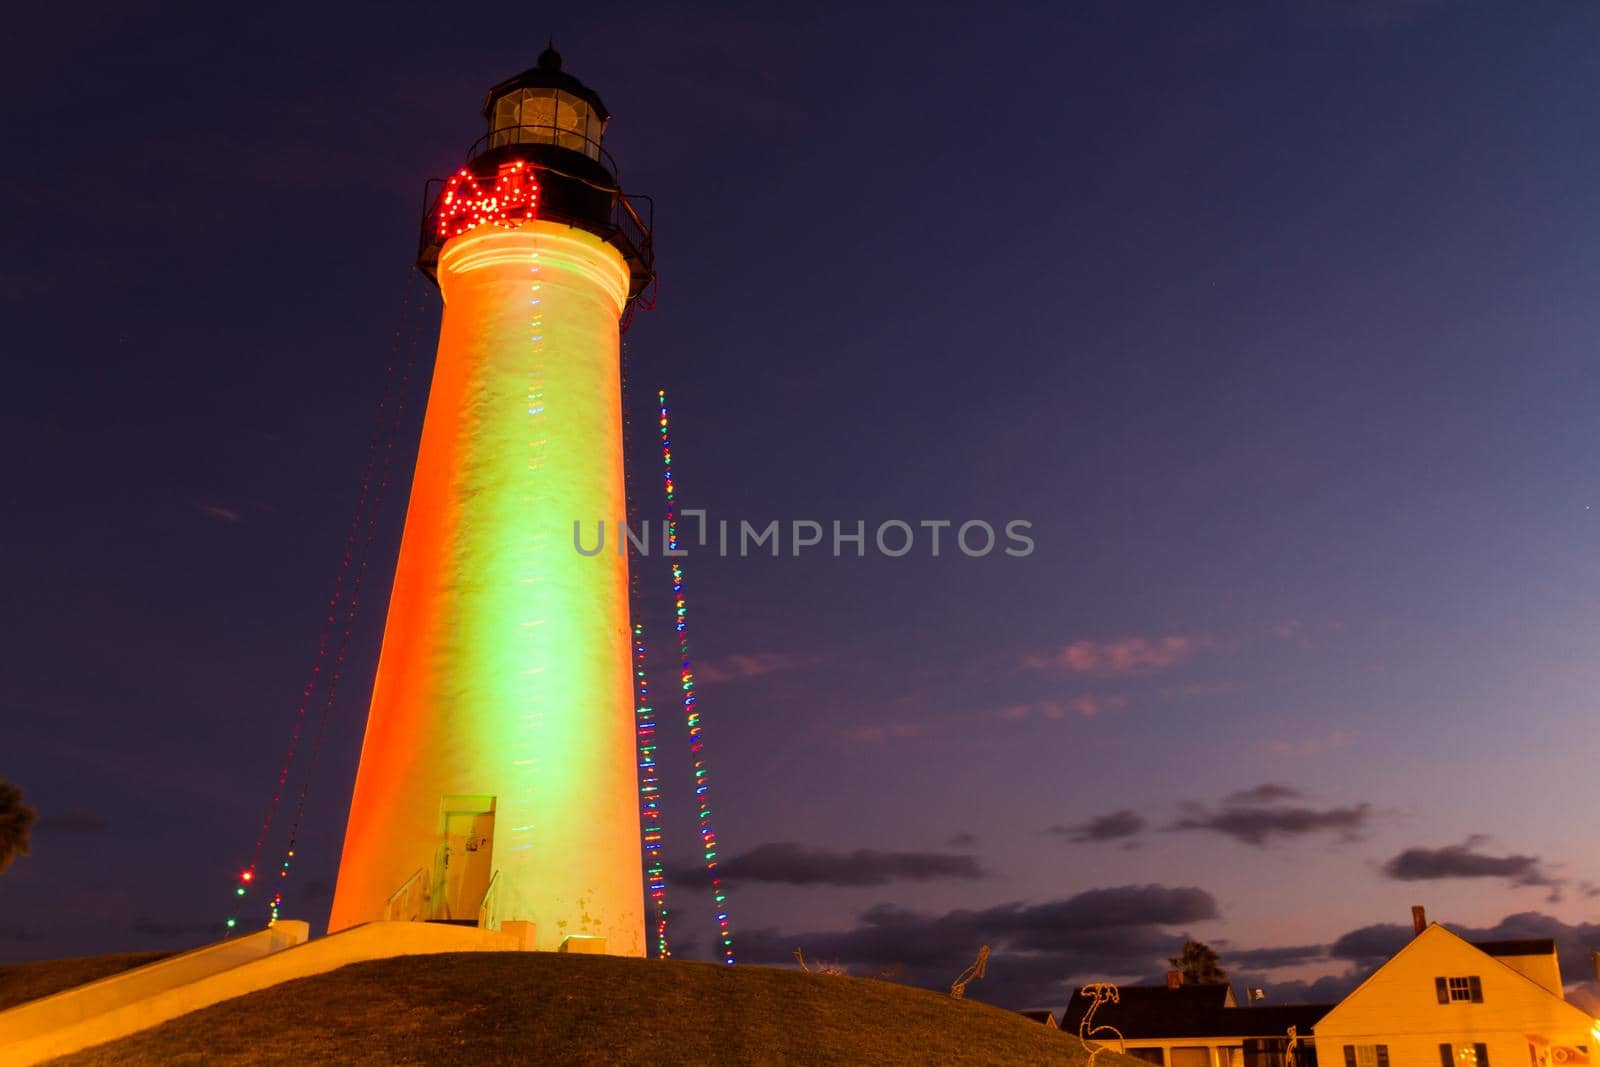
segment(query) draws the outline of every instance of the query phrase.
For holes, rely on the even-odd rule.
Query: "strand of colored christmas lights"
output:
[[[348,528],[345,549],[337,570],[312,665],[298,705],[289,743],[248,863],[241,870],[235,886],[236,910],[225,918],[225,929],[230,932],[238,925],[238,906],[255,881],[261,853],[281,803],[283,791],[298,752],[310,704],[327,655],[339,605],[344,595],[344,583],[356,554],[356,545],[365,513],[385,421],[385,406],[395,387],[395,369],[399,361],[403,336],[413,303],[416,273],[409,271],[403,293],[400,317],[395,333],[376,419],[368,444],[368,451],[359,498]]]
[[[647,671],[647,657],[643,624],[635,621],[633,628],[634,673],[636,697],[636,720],[639,766],[642,840],[645,858],[648,894],[655,913],[654,924],[657,959],[671,956],[667,932],[666,885],[662,855],[663,839],[663,816],[657,763],[655,757],[657,748],[655,715],[651,702]]]
[[[699,834],[713,893],[721,943],[720,950],[725,962],[733,964],[734,957],[726,898],[717,869],[717,839],[710,821],[709,782],[705,759],[702,721],[698,710],[687,625],[687,613],[684,589],[684,570],[677,556],[671,558],[674,598],[674,624],[678,639],[683,709],[689,736],[698,809]],[[677,512],[670,440],[669,415],[665,391],[658,391],[658,403],[666,504],[666,547],[669,554],[678,551]]]
[[[643,624],[636,621],[633,626],[633,645],[642,846],[645,860],[646,890],[654,911],[654,931],[657,958],[670,958],[665,872],[662,856],[664,845],[664,825],[657,760],[656,720],[649,689],[647,655]],[[630,345],[623,340],[620,353],[623,431],[624,446],[633,440]],[[639,576],[643,568],[635,550],[630,552],[628,568],[631,613],[636,620],[640,618]],[[635,464],[624,462],[625,503],[631,527],[636,516],[634,473]]]
[[[283,885],[288,876],[317,763],[339,687],[355,620],[359,613],[363,583],[371,550],[376,536],[376,523],[389,483],[394,451],[405,409],[405,394],[416,359],[423,316],[419,314],[413,323],[404,364],[399,377],[378,473],[378,480],[367,515],[365,535],[357,561],[343,620],[342,630],[320,710],[316,735],[309,753],[284,856],[278,871],[279,882],[269,906],[269,926],[275,924],[280,916]],[[389,400],[387,395],[379,402],[380,421]]]

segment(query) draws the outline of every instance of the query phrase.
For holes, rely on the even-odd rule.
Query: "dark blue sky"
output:
[[[422,180],[452,169],[479,130],[483,89],[532,63],[548,34],[615,113],[607,139],[628,189],[656,197],[660,304],[629,332],[632,392],[672,391],[682,499],[732,520],[1030,519],[1038,548],[1030,559],[688,559],[689,593],[724,853],[734,874],[730,905],[747,959],[821,945],[865,974],[887,960],[947,982],[985,938],[1010,952],[993,996],[1049,1000],[1074,975],[1148,976],[1185,932],[1222,944],[1280,988],[1366,960],[1337,938],[1426,901],[1435,917],[1487,929],[1514,912],[1578,946],[1595,928],[1597,481],[1593,457],[1600,276],[1600,12],[1581,5],[1304,2],[1227,5],[1090,4],[865,11],[815,4],[759,16],[737,7],[163,7],[146,14],[34,5],[0,47],[8,121],[0,446],[6,595],[0,601],[0,768],[42,811],[35,852],[0,878],[0,960],[191,944],[214,932],[271,791],[349,519],[415,240]],[[324,920],[402,512],[398,487],[385,511],[366,604],[312,794],[288,915]],[[676,855],[691,852],[687,761],[669,748],[665,765]],[[708,942],[695,889],[673,889],[684,941]],[[656,489],[648,437],[638,440],[638,486]],[[661,566],[640,576],[658,612],[668,585]],[[410,401],[420,412],[432,321]],[[397,465],[403,485],[416,444],[412,421]],[[1279,961],[1242,953],[1275,945],[1303,949]]]

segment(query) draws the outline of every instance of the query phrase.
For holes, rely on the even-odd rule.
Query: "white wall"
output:
[[[1530,1043],[1572,1047],[1589,1045],[1591,1062],[1600,1062],[1593,1019],[1520,972],[1479,950],[1445,928],[1434,923],[1319,1022],[1314,1033],[1322,1067],[1343,1067],[1343,1045],[1388,1045],[1390,1067],[1431,1067],[1440,1063],[1438,1044],[1487,1044],[1491,1067],[1522,1067],[1530,1063]],[[1437,1002],[1435,977],[1474,976],[1480,978],[1484,1002]]]

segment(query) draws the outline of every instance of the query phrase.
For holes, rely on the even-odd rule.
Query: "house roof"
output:
[[[1055,1025],[1055,1017],[1053,1011],[1048,1009],[1025,1009],[1017,1013],[1032,1021],[1048,1025]]]
[[[1400,956],[1427,948],[1443,939],[1479,951],[1492,958],[1507,974],[1516,976],[1513,981],[1525,982],[1537,989],[1579,1028],[1592,1026],[1592,1018],[1557,992],[1547,988],[1526,974],[1504,962],[1504,958],[1528,955],[1538,955],[1554,951],[1552,939],[1533,939],[1475,943],[1467,941],[1449,928],[1435,922],[1430,924],[1366,978],[1333,1009],[1323,1023],[1336,1033],[1343,1021],[1342,1016],[1348,1006],[1365,996],[1374,985],[1382,980],[1383,974]]]
[[[1282,1037],[1291,1025],[1308,1035],[1314,1023],[1329,1011],[1333,1005],[1286,1005],[1227,1007],[1228,986],[1218,984],[1172,988],[1165,986],[1124,986],[1119,988],[1119,1002],[1103,1004],[1093,1017],[1092,1024],[1113,1026],[1126,1038],[1239,1037]],[[1064,1031],[1076,1033],[1093,1000],[1078,993],[1069,1001],[1060,1025]]]
[[[1469,942],[1476,948],[1493,957],[1549,955],[1556,953],[1555,939],[1547,938],[1530,939]]]

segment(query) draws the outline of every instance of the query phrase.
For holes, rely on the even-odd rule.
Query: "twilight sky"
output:
[[[862,13],[851,6],[538,8],[479,5],[160,7],[159,14],[37,4],[13,14],[0,65],[8,111],[0,433],[5,595],[0,600],[0,768],[41,810],[34,851],[0,877],[0,961],[197,944],[216,932],[272,789],[340,556],[414,248],[422,180],[450,171],[480,132],[483,89],[531,64],[552,30],[569,69],[604,95],[625,188],[656,197],[660,304],[628,334],[633,397],[671,391],[681,499],[731,521],[1030,520],[1032,557],[731,558],[693,553],[686,566],[716,808],[740,957],[782,963],[796,946],[869,974],[901,962],[919,982],[948,983],[986,940],[997,958],[973,996],[1056,1005],[1076,977],[1148,978],[1190,933],[1280,1000],[1334,993],[1394,948],[1411,903],[1470,932],[1559,937],[1567,980],[1593,979],[1584,952],[1600,946],[1596,712],[1600,495],[1593,457],[1600,325],[1600,11],[1579,5],[1305,0],[1224,6],[1092,3]],[[325,922],[418,429],[407,420],[359,623],[311,792],[287,915]],[[681,723],[665,707],[670,852],[690,857],[693,831]],[[670,889],[680,947],[710,953],[710,903],[685,861]],[[658,506],[648,424],[636,417],[636,485]],[[438,306],[432,295],[408,403],[420,413]],[[640,573],[650,619],[666,609],[665,562]]]

